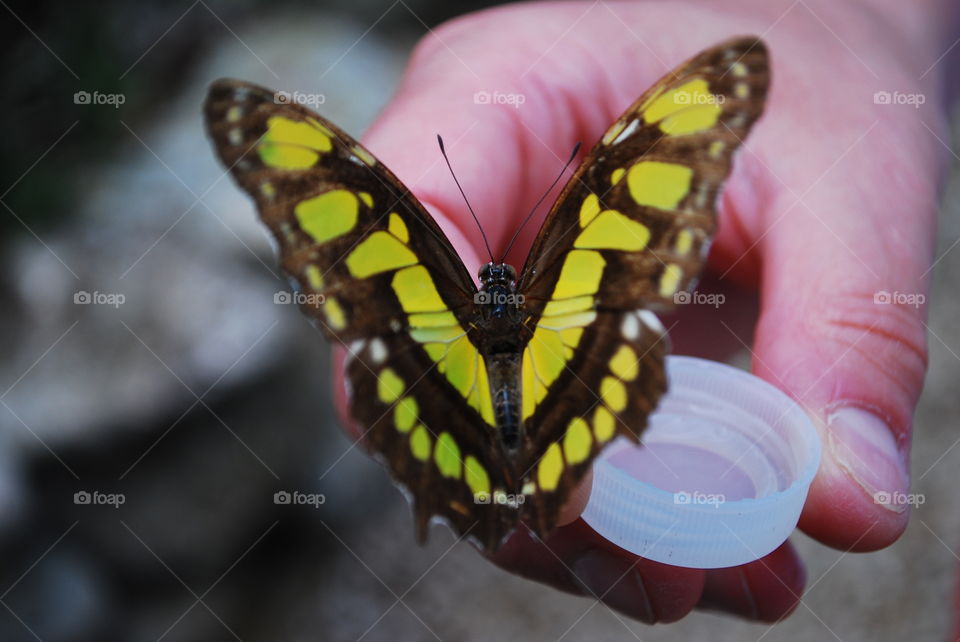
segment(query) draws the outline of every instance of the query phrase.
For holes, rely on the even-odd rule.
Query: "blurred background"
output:
[[[208,82],[223,75],[324,96],[321,113],[358,138],[390,96],[412,46],[431,27],[454,15],[494,3],[429,0],[373,1],[102,2],[95,6],[51,1],[0,3],[5,152],[0,161],[0,492],[0,640],[340,640],[451,639],[856,640],[945,639],[950,628],[960,515],[956,480],[960,331],[956,290],[960,276],[960,252],[949,253],[960,237],[960,184],[954,170],[946,187],[932,300],[930,376],[918,415],[913,459],[914,491],[925,496],[902,540],[883,552],[855,556],[826,548],[798,533],[793,538],[809,568],[808,592],[793,617],[773,627],[700,612],[668,627],[650,628],[616,616],[606,608],[503,573],[440,527],[424,549],[414,545],[410,510],[383,470],[344,438],[332,409],[327,345],[294,306],[274,303],[274,294],[288,289],[250,204],[218,167],[203,132],[200,108]],[[301,493],[307,504],[276,503],[275,493]]]

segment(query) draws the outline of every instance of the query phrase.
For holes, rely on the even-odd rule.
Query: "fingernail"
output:
[[[583,594],[601,599],[610,606],[640,620],[650,623],[656,622],[653,609],[634,560],[599,549],[590,549],[578,557],[571,565],[576,582],[583,585]]]
[[[905,463],[889,427],[884,420],[873,413],[856,407],[846,407],[832,412],[828,418],[830,447],[835,459],[852,479],[865,490],[875,503],[893,512],[901,513],[908,509],[909,502],[897,500],[907,492],[909,481]]]

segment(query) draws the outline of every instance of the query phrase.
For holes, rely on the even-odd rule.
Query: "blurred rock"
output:
[[[294,306],[274,304],[274,293],[290,287],[276,269],[273,249],[250,204],[218,165],[202,128],[201,107],[209,81],[229,75],[288,90],[324,94],[320,111],[358,137],[390,95],[404,61],[407,43],[390,43],[373,31],[364,37],[364,47],[350,48],[369,26],[320,12],[276,16],[242,31],[242,43],[223,28],[204,64],[194,69],[151,116],[131,123],[117,119],[116,134],[123,142],[117,157],[97,159],[82,171],[86,190],[71,223],[38,239],[27,235],[3,257],[0,294],[5,310],[0,421],[0,555],[16,561],[0,571],[8,587],[76,520],[77,526],[15,586],[5,601],[45,640],[157,639],[194,600],[175,574],[199,595],[229,570],[215,597],[226,621],[242,622],[250,616],[239,594],[272,564],[297,563],[275,556],[257,562],[258,547],[270,552],[319,528],[318,519],[342,527],[382,502],[389,485],[383,472],[341,435],[331,406],[328,347]],[[213,639],[230,634],[200,605],[163,639]],[[278,489],[326,495],[321,508],[277,506],[272,497]],[[123,494],[121,507],[76,505],[75,491]],[[0,640],[32,636],[14,618],[0,619]],[[122,604],[123,619],[106,617]],[[162,41],[150,55],[163,55]]]

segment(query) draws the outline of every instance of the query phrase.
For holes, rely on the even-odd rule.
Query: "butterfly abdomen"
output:
[[[484,355],[488,373],[495,418],[502,445],[509,451],[514,451],[519,447],[521,440],[521,420],[520,416],[521,406],[520,376],[521,352],[518,350]]]

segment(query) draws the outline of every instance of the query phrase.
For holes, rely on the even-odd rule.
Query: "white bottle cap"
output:
[[[594,530],[613,543],[644,558],[676,566],[695,568],[719,568],[747,563],[768,554],[784,542],[795,527],[820,460],[820,441],[813,423],[800,406],[776,388],[753,375],[727,365],[690,357],[668,356],[666,366],[669,386],[642,437],[643,446],[636,446],[621,436],[595,460],[592,495],[582,517]]]

